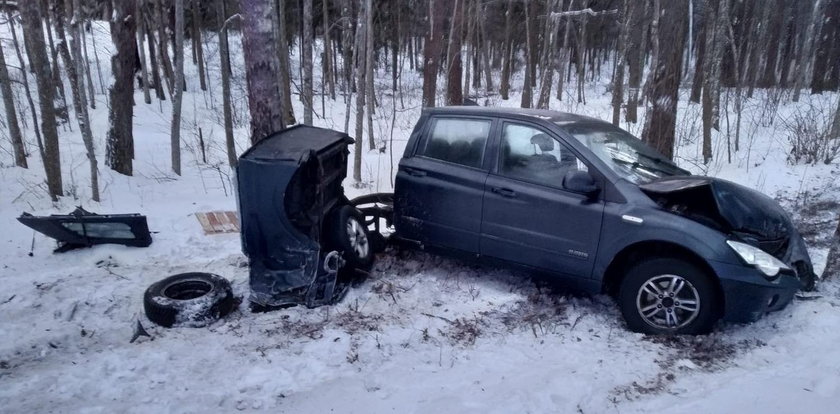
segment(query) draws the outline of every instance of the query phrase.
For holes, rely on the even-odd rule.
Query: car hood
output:
[[[640,189],[666,211],[683,216],[723,232],[732,238],[756,246],[793,267],[806,289],[812,289],[815,278],[812,263],[804,241],[789,216],[775,200],[755,190],[721,179],[699,176],[668,177],[638,186]]]
[[[717,229],[763,249],[771,254],[782,256],[787,249],[791,234],[795,229],[788,215],[775,200],[755,190],[721,179],[698,176],[666,178],[638,186],[641,190],[668,211],[690,218]]]

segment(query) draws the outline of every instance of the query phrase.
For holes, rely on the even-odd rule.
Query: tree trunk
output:
[[[313,121],[313,40],[312,13],[312,0],[303,0],[303,20],[302,24],[303,34],[302,45],[303,51],[302,55],[303,77],[303,82],[302,98],[304,109],[304,119],[303,123],[307,125],[312,125]]]
[[[82,44],[82,56],[85,62],[84,70],[85,72],[85,79],[87,79],[88,92],[87,95],[90,100],[90,109],[96,109],[96,92],[93,87],[93,75],[91,75],[90,60],[87,53],[87,38],[85,37],[85,33],[83,29],[80,28],[84,26],[84,19],[80,22],[76,22],[77,25],[81,25],[79,29],[79,34]]]
[[[424,107],[434,107],[436,104],[437,82],[437,77],[439,68],[440,50],[442,41],[443,23],[446,9],[443,0],[429,0],[429,24],[424,47],[423,82],[423,96],[422,103]]]
[[[503,57],[501,78],[500,83],[500,94],[502,99],[505,100],[509,99],[510,79],[512,70],[513,48],[511,37],[511,17],[513,4],[513,0],[509,0],[505,12],[505,19],[504,40],[502,46]]]
[[[206,75],[201,31],[202,19],[201,0],[192,0],[192,43],[194,56],[198,69],[200,88],[203,92],[207,90]]]
[[[481,28],[482,43],[480,47],[481,49],[482,65],[484,70],[485,82],[485,91],[489,92],[493,90],[492,73],[492,69],[490,63],[488,50],[490,43],[487,35],[487,31],[485,23],[485,19],[481,18],[479,23]],[[486,14],[486,5],[484,9],[484,14]]]
[[[526,57],[525,73],[520,105],[523,108],[531,108],[532,104],[533,70],[532,69],[534,50],[532,38],[532,33],[534,30],[530,13],[529,0],[524,0],[525,16],[525,27],[526,37],[525,41]]]
[[[133,141],[133,88],[134,66],[137,58],[135,41],[136,23],[136,12],[135,3],[131,1],[120,1],[114,3],[114,20],[112,24],[112,39],[116,48],[116,53],[112,58],[112,71],[115,81],[109,92],[111,108],[109,116],[109,128],[106,151],[106,164],[119,173],[129,176],[133,175],[133,158],[134,154]]]
[[[286,12],[285,8],[286,0],[274,0],[275,13],[273,15],[277,20],[275,25],[277,33],[276,42],[277,45],[276,50],[278,56],[279,68],[277,74],[279,77],[279,85],[280,101],[282,105],[280,111],[282,113],[284,125],[292,125],[296,123],[294,112],[291,101],[291,68],[289,58],[290,55],[286,29]]]
[[[799,101],[800,91],[807,83],[810,72],[812,59],[812,49],[815,42],[814,36],[819,32],[819,27],[823,19],[822,12],[822,0],[816,0],[813,7],[813,11],[803,38],[796,61],[794,73],[795,73],[794,87],[792,99],[794,103]]]
[[[547,8],[545,28],[545,44],[543,48],[543,59],[541,77],[541,83],[536,107],[540,109],[549,109],[549,104],[553,82],[554,73],[557,69],[557,58],[555,54],[556,44],[556,36],[560,17],[551,17],[551,13],[557,5],[557,0],[551,2],[551,6]],[[562,3],[559,8],[562,12]]]
[[[19,64],[19,68],[20,74],[24,88],[25,95],[27,99],[28,106],[30,110],[33,121],[33,128],[36,138],[37,145],[42,159],[46,159],[42,137],[39,124],[39,119],[36,108],[29,85],[26,66],[26,62],[21,51],[16,32],[10,8],[6,8],[7,18],[9,25],[14,48]]]
[[[705,58],[705,51],[707,27],[709,23],[707,21],[703,28],[701,28],[698,34],[697,51],[697,55],[695,62],[692,86],[689,99],[691,102],[700,103],[701,99],[702,87],[704,80],[704,70],[705,66],[704,62]],[[710,7],[707,3],[706,7]]]
[[[825,268],[821,276],[822,281],[828,280],[836,276],[840,271],[840,220],[830,240],[830,245]]]
[[[366,99],[368,128],[368,141],[370,151],[376,148],[373,126],[373,116],[376,105],[374,85],[374,75],[375,71],[374,64],[374,42],[373,19],[373,9],[372,0],[365,0],[365,17],[366,21],[365,26],[365,73],[365,91],[367,95]]]
[[[148,24],[146,19],[143,19],[142,24],[143,25],[142,30],[146,33],[148,49],[149,49],[149,67],[151,71],[152,79],[155,88],[156,96],[161,101],[166,100],[166,96],[164,90],[160,74],[159,65],[157,58],[156,43],[152,30],[148,30]]]
[[[181,152],[180,148],[181,118],[183,96],[184,74],[184,35],[185,25],[184,0],[175,0],[175,44],[173,53],[175,61],[174,74],[174,83],[175,87],[172,102],[171,139],[170,145],[171,155],[171,164],[173,172],[177,175],[181,175]]]
[[[617,126],[620,124],[620,113],[623,100],[624,75],[626,58],[628,50],[628,42],[630,27],[630,17],[633,12],[632,9],[636,7],[636,2],[632,1],[625,1],[624,10],[622,16],[624,21],[622,25],[620,34],[616,60],[617,60],[613,79],[613,89],[612,102],[613,110],[612,123]]]
[[[224,22],[219,33],[219,50],[222,86],[223,102],[223,110],[226,147],[229,165],[233,168],[236,167],[238,159],[234,141],[231,103],[230,80],[230,76],[231,70],[227,28],[229,21],[225,20],[227,16],[225,1],[219,1],[218,5],[220,17]]]
[[[58,136],[54,103],[54,95],[57,87],[53,82],[50,65],[44,38],[41,15],[38,4],[33,1],[26,1],[19,4],[23,24],[24,34],[29,45],[29,60],[36,78],[41,114],[41,129],[44,139],[44,157],[43,161],[49,194],[54,202],[63,194]]]
[[[626,58],[628,77],[628,85],[626,109],[626,121],[632,123],[638,122],[637,112],[639,91],[641,84],[645,51],[642,45],[644,26],[643,20],[645,9],[643,5],[631,0],[632,4],[630,8],[629,20],[628,21],[629,26],[627,54]]]
[[[97,168],[97,162],[94,151],[93,138],[87,107],[87,97],[85,96],[84,77],[82,73],[81,58],[80,33],[77,19],[79,18],[78,7],[79,0],[75,0],[77,4],[77,17],[71,17],[67,15],[74,8],[69,0],[65,0],[64,8],[59,3],[55,7],[56,18],[55,22],[59,40],[58,46],[71,86],[73,104],[76,117],[86,149],[90,165],[92,199],[99,202],[99,194]],[[70,46],[73,50],[73,56],[71,56],[66,37],[65,30],[74,35]],[[72,25],[67,21],[66,16],[72,20]]]
[[[285,128],[278,75],[278,55],[276,47],[277,41],[274,35],[272,22],[272,0],[245,0],[240,3],[243,19],[243,44],[248,92],[248,99],[251,118],[250,126],[252,143],[256,143],[272,133]]]
[[[566,18],[565,25],[563,43],[561,50],[561,55],[558,67],[558,74],[557,97],[558,100],[562,100],[563,90],[568,70],[570,66],[571,51],[569,50],[571,31],[574,24],[572,18]],[[575,3],[575,0],[571,0],[567,11],[571,11]]]
[[[52,29],[50,6],[49,2],[44,0],[28,0],[31,1],[38,1],[42,3],[41,14],[47,29],[46,32],[52,64],[50,74],[53,80],[52,84],[56,89],[55,97],[57,106],[60,110],[56,112],[56,116],[65,122],[69,122],[69,112],[63,83],[60,74],[58,51],[55,45]],[[57,105],[59,97],[61,101],[61,105]]]
[[[712,128],[718,128],[719,118],[719,106],[720,84],[724,35],[724,26],[721,21],[720,14],[716,9],[724,10],[725,6],[717,1],[711,2],[707,3],[706,18],[706,24],[705,49],[707,53],[704,60],[704,78],[702,96],[702,112],[703,134],[702,152],[704,160],[704,164],[708,164],[712,158],[711,132]],[[725,2],[730,0],[719,0]]]
[[[656,149],[669,158],[673,158],[673,150],[675,137],[677,106],[686,28],[686,14],[687,4],[683,2],[655,0],[654,11],[654,21],[657,26],[656,36],[653,40],[660,46],[657,56],[657,60],[652,62],[653,73],[649,87],[650,94],[643,137]]]
[[[2,42],[0,42],[0,92],[2,92],[4,106],[6,114],[6,122],[9,128],[10,137],[13,149],[16,167],[28,168],[25,149],[21,130],[19,125],[11,87],[10,80],[6,64]]]
[[[359,0],[360,5],[360,9],[357,14],[355,52],[354,52],[356,63],[356,90],[357,94],[356,99],[355,134],[354,155],[353,178],[357,186],[361,186],[362,180],[361,171],[364,128],[365,86],[365,77],[366,73],[365,68],[366,55],[364,50],[366,42],[366,34],[369,29],[366,24],[366,11],[364,5],[366,0]]]
[[[158,50],[164,74],[166,78],[167,86],[170,96],[174,96],[174,86],[173,82],[174,78],[172,63],[169,57],[169,48],[166,40],[168,35],[167,30],[168,25],[165,16],[162,3],[162,0],[155,0],[155,6],[158,23]]]
[[[473,3],[469,0],[462,0],[466,3],[463,8],[463,18],[466,22],[467,29],[466,40],[466,49],[464,67],[464,78],[462,92],[463,96],[469,97],[470,93],[473,64],[473,58],[475,46],[476,43],[473,38],[474,22],[473,16],[475,12],[473,8]]]
[[[139,56],[138,55],[141,69],[141,79],[144,98],[144,102],[147,104],[151,104],[151,98],[149,86],[149,73],[146,61],[145,48],[144,42],[145,38],[144,31],[144,27],[142,15],[139,15],[137,21],[137,45]]]
[[[453,13],[451,23],[447,53],[447,105],[460,105],[463,103],[462,74],[463,75],[461,54],[462,44],[461,39],[463,15],[463,4],[464,0],[454,0]]]
[[[324,78],[323,82],[326,82],[329,94],[332,100],[336,99],[334,75],[335,71],[335,60],[332,53],[331,29],[329,17],[329,0],[322,0],[322,9],[324,33],[323,43],[324,45]]]

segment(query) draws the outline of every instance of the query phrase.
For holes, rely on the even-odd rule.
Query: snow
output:
[[[68,195],[51,204],[43,182],[43,169],[37,156],[30,157],[30,170],[14,169],[6,138],[0,141],[0,280],[0,404],[5,412],[227,412],[235,410],[281,412],[536,412],[631,413],[667,409],[671,412],[830,412],[840,401],[840,283],[826,281],[815,299],[794,301],[789,307],[748,326],[723,324],[709,337],[656,339],[627,331],[615,304],[605,296],[579,297],[507,270],[471,265],[416,252],[390,250],[379,256],[372,274],[337,305],[311,309],[299,307],[256,315],[247,311],[248,271],[237,234],[204,235],[194,213],[235,209],[231,170],[227,167],[219,106],[218,57],[214,36],[208,35],[206,51],[211,91],[197,92],[196,68],[187,64],[189,92],[184,95],[183,176],[169,173],[169,102],[143,105],[140,90],[135,96],[135,177],[123,177],[101,166],[102,203],[90,203],[85,149],[75,123],[61,129],[62,166]],[[781,120],[797,108],[785,100],[770,114],[758,103],[764,91],[745,106],[741,150],[727,163],[724,134],[716,132],[712,164],[701,164],[699,105],[688,103],[684,92],[679,101],[677,161],[687,169],[732,180],[777,197],[804,222],[825,222],[808,241],[818,273],[825,264],[825,245],[817,242],[837,221],[836,209],[813,212],[804,203],[837,201],[838,164],[789,166],[782,148],[789,148]],[[150,323],[143,314],[143,292],[150,284],[168,275],[191,271],[216,273],[232,281],[234,294],[246,301],[229,316],[209,327],[165,329]],[[147,214],[154,241],[147,249],[108,245],[53,255],[54,243],[14,220],[23,211],[39,214],[66,213],[78,205],[98,213],[136,212]],[[392,173],[420,110],[421,75],[404,68],[403,105],[387,91],[377,98],[383,105],[374,116],[375,135],[389,150],[365,152],[362,189],[344,183],[351,195],[392,190]],[[232,36],[234,108],[238,151],[247,149],[247,108],[240,42]],[[601,86],[587,86],[587,105],[578,104],[571,87],[551,108],[607,119],[611,118],[610,97]],[[343,130],[346,103],[315,98],[316,125]],[[108,115],[105,95],[99,94],[90,116],[102,166]],[[107,25],[94,24],[99,54],[110,55]],[[516,89],[508,101],[481,96],[481,104],[515,107],[521,99]],[[128,343],[138,318],[153,337]],[[812,100],[835,102],[837,95],[803,96],[801,106]],[[390,91],[388,74],[381,69],[377,90]],[[202,128],[208,162],[202,162],[197,128]],[[24,128],[32,153],[36,153],[30,120]],[[643,122],[639,123],[621,126],[638,134]],[[512,80],[515,89],[522,85],[521,73]],[[390,117],[396,103],[393,137]],[[721,111],[724,132],[728,113]],[[296,116],[303,113],[296,99]],[[13,67],[17,58],[6,56]]]

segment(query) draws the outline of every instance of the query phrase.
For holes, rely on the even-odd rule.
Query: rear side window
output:
[[[490,132],[491,120],[452,118],[438,118],[433,120],[431,129],[418,155],[472,167],[480,167],[483,159],[486,142]]]

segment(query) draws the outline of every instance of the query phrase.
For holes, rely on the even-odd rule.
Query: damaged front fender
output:
[[[804,242],[788,215],[775,200],[759,192],[725,180],[709,177],[689,176],[668,178],[641,185],[640,189],[666,211],[691,219],[728,235],[732,238],[754,246],[770,254],[788,264],[795,270],[806,289],[813,287],[815,277],[811,261]]]

